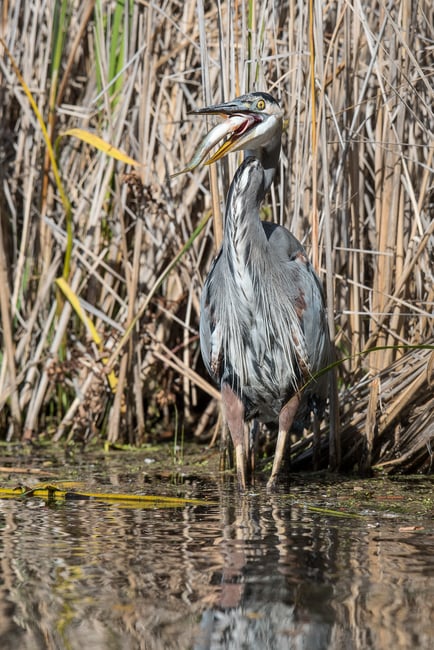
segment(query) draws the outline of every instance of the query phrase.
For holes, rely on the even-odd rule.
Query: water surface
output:
[[[120,454],[66,461],[52,458],[9,459],[10,466],[47,468],[38,476],[2,472],[0,485],[72,479],[90,491],[181,496],[203,500],[200,505],[184,504],[177,507],[146,507],[125,501],[14,499],[0,500],[0,649],[112,650],[213,649],[389,649],[434,648],[434,527],[432,515],[432,478],[350,480],[335,476],[296,475],[289,487],[270,497],[261,485],[242,497],[230,481],[221,481],[217,472],[150,472],[152,453]]]

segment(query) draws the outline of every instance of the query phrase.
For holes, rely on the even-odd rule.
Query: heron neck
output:
[[[264,171],[264,193],[262,199],[270,188],[272,184],[276,171],[279,160],[281,145],[281,134],[279,131],[267,145],[266,147],[261,147],[257,149],[245,151],[245,158],[252,156],[258,159],[262,164]]]
[[[223,254],[226,258],[230,269],[232,278],[238,277],[240,282],[245,273],[246,267],[250,265],[253,260],[262,258],[254,252],[266,246],[266,237],[260,219],[259,209],[265,194],[264,184],[265,180],[265,171],[259,159],[254,156],[249,156],[239,167],[232,181],[228,195],[225,216],[223,244]]]

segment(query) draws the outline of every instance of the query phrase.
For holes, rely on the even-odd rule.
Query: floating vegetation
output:
[[[156,508],[179,508],[187,505],[202,506],[212,505],[207,501],[201,500],[158,495],[122,494],[112,492],[108,493],[90,492],[75,489],[71,489],[77,484],[65,483],[41,483],[32,487],[18,486],[14,488],[0,488],[0,499],[6,499],[17,498],[22,499],[37,498],[42,499],[48,502],[58,502],[74,500],[85,501],[89,500],[120,504],[125,507]]]

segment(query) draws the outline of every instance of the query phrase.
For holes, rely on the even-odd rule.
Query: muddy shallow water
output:
[[[184,467],[169,456],[161,464],[150,449],[144,452],[84,455],[68,459],[40,454],[31,458],[8,456],[0,463],[14,469],[0,474],[0,486],[33,485],[37,482],[73,481],[71,488],[99,493],[152,494],[199,499],[200,503],[137,503],[126,500],[13,498],[0,499],[0,649],[114,649],[306,649],[434,649],[434,534],[432,477],[355,479],[323,475],[295,475],[288,487],[269,497],[261,483],[242,497],[230,480],[222,480],[205,453],[203,465]],[[41,470],[37,476],[24,472],[28,468]]]

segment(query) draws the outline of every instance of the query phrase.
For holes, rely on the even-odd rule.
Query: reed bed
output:
[[[1,13],[0,104],[0,307],[2,342],[0,365],[0,429],[2,440],[102,441],[139,445],[147,441],[183,435],[209,441],[218,425],[218,393],[203,371],[198,344],[199,299],[202,282],[221,239],[221,218],[228,184],[238,162],[234,156],[218,165],[169,179],[189,161],[208,127],[203,118],[188,116],[189,110],[252,90],[267,90],[283,103],[287,117],[279,173],[263,217],[285,224],[306,246],[326,286],[330,329],[336,345],[336,386],[323,428],[326,435],[331,425],[334,461],[339,462],[338,423],[342,424],[342,465],[430,471],[432,458],[434,305],[433,82],[434,10],[431,2],[404,0],[400,3],[345,1],[331,3],[259,0],[219,1],[151,1],[5,0]],[[114,148],[108,152],[73,134],[70,129],[86,130]],[[133,166],[111,156],[118,149],[141,164]],[[298,444],[301,456],[311,454],[309,434]]]

